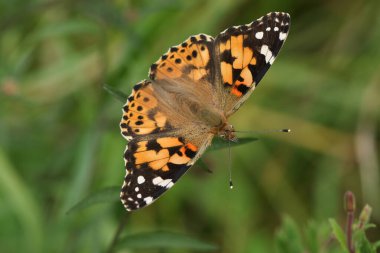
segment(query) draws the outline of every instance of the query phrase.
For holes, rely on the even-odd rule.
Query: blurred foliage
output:
[[[280,242],[273,237],[284,213],[293,218],[285,221],[286,234],[278,233],[276,238],[285,238],[291,234],[297,238],[299,224],[308,224],[308,220],[315,220],[306,231],[307,242],[318,252],[314,234],[324,233],[318,229],[329,217],[335,217],[339,225],[344,218],[340,196],[349,188],[356,193],[359,203],[368,203],[373,207],[372,222],[378,225],[380,221],[379,175],[380,93],[380,2],[376,0],[289,1],[211,0],[110,1],[0,0],[0,252],[105,252],[112,242],[116,232],[123,238],[159,231],[175,231],[189,239],[177,239],[219,246],[217,252],[273,252]],[[103,89],[105,84],[128,95],[134,83],[146,78],[149,65],[171,46],[180,43],[192,34],[203,33],[214,35],[232,25],[248,23],[270,11],[286,11],[292,15],[292,25],[289,36],[280,55],[253,95],[230,121],[238,131],[260,131],[264,129],[291,128],[291,134],[275,133],[255,134],[260,140],[232,148],[234,191],[228,188],[227,149],[216,150],[203,155],[202,160],[214,173],[207,173],[197,165],[171,190],[151,206],[130,214],[122,228],[119,221],[127,214],[119,202],[96,205],[66,215],[67,211],[84,198],[102,189],[121,185],[125,173],[122,155],[126,143],[118,131],[122,104]],[[114,249],[119,252],[164,252],[160,250],[139,249]],[[368,229],[369,242],[379,240],[378,229]],[[179,252],[194,252],[195,248],[184,247]],[[289,249],[299,250],[300,245],[294,244]],[[105,200],[101,196],[93,202]]]

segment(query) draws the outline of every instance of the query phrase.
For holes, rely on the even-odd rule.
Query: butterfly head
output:
[[[237,136],[236,138],[234,127],[231,125],[226,123],[220,128],[219,132],[219,136],[224,139],[228,141],[238,142],[237,141]]]

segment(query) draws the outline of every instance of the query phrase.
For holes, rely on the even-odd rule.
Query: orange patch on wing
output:
[[[231,54],[235,59],[233,62],[233,67],[236,69],[242,69],[243,65],[243,35],[240,35],[236,36],[231,36]]]
[[[183,144],[184,143],[180,142],[178,138],[174,137],[162,137],[164,138],[159,138],[156,140],[158,144],[160,144],[161,147],[165,148],[178,146],[182,146]]]
[[[193,145],[192,143],[188,143],[187,145],[186,143],[186,147],[195,152],[196,151],[198,150],[197,146]]]
[[[251,71],[246,67],[241,71],[240,76],[243,80],[243,81],[236,80],[235,85],[244,85],[248,87],[250,87],[252,85],[253,81],[253,79]]]
[[[147,145],[148,141],[142,141],[137,143],[138,147],[137,146],[136,152],[140,152],[145,151],[147,150],[146,143]]]
[[[167,149],[163,149],[157,152],[153,150],[149,150],[137,153],[134,154],[135,160],[135,164],[139,164],[146,163],[153,161],[162,159],[170,157],[169,156],[169,152]]]
[[[188,47],[188,52],[191,57],[191,62],[194,66],[198,68],[205,67],[207,63],[203,63],[202,57],[201,57],[199,53],[198,46],[195,44],[193,44]]]
[[[135,101],[130,102],[128,105],[128,109],[129,111],[136,112],[142,114],[146,114],[147,112],[150,108],[142,104],[137,101],[133,100]]]
[[[221,55],[224,51],[232,49],[231,48],[231,41],[229,40],[224,43],[220,43],[219,45],[219,49]]]
[[[171,78],[179,78],[182,74],[182,72],[173,64],[166,60],[160,60],[155,63],[158,65],[157,70],[156,76],[158,79]],[[166,64],[163,64],[164,63]]]
[[[142,120],[131,120],[129,124],[127,123],[130,127],[135,128],[156,128],[155,122],[149,119],[144,119]]]
[[[242,96],[242,92],[240,92],[237,88],[237,86],[235,86],[231,89],[231,93],[238,97]]]
[[[148,128],[142,128],[136,127],[132,127],[133,134],[134,133],[140,135],[148,134],[152,132],[157,129],[156,127]],[[136,131],[137,130],[139,131]]]
[[[243,50],[244,59],[243,60],[243,65],[241,66],[246,67],[251,61],[253,56],[253,52],[251,48],[247,47],[244,47]]]
[[[227,83],[231,85],[232,85],[233,79],[232,69],[232,65],[228,63],[222,61],[221,64],[221,74],[223,78],[223,83]]]
[[[166,123],[167,118],[166,117],[165,115],[159,112],[158,112],[154,115],[154,119],[158,127],[164,127]]]
[[[256,65],[257,62],[255,57],[254,56],[250,62],[251,65]]]
[[[192,70],[191,71],[189,75],[190,76],[196,81],[200,80],[203,77],[208,73],[203,69],[194,69]]]
[[[198,47],[201,57],[203,61],[203,66],[206,66],[208,63],[210,59],[210,54],[207,47],[206,46],[198,45]],[[202,49],[203,47],[203,51]]]
[[[149,163],[148,165],[154,170],[159,170],[163,168],[165,165],[166,167],[167,161],[168,163],[169,158],[164,158],[166,159],[162,159],[150,162]]]
[[[138,120],[140,115],[140,119],[141,117],[145,118],[147,116],[144,114],[142,114],[136,111],[130,111],[126,113],[124,111],[123,116],[127,116],[129,120]],[[124,118],[123,121],[125,121]]]
[[[139,101],[137,102],[145,107],[152,108],[153,108],[157,106],[157,99],[152,95],[146,92],[142,91],[138,91],[135,96],[135,101]]]
[[[175,154],[170,157],[169,162],[170,162],[174,164],[186,164],[192,159],[183,154],[182,156],[178,155],[179,154]]]
[[[180,54],[176,52],[174,52],[169,54],[167,59],[165,60],[171,63],[172,65],[173,66],[181,70],[181,72],[186,65],[187,65]]]

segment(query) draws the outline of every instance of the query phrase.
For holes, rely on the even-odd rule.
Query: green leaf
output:
[[[213,251],[217,249],[216,245],[201,241],[195,238],[184,235],[171,232],[162,232],[158,231],[156,232],[149,232],[129,235],[119,240],[116,247],[120,249],[151,249],[183,249],[205,251]]]
[[[380,249],[380,240],[374,243],[373,244],[373,248],[376,253],[376,251],[379,247]]]
[[[208,165],[203,161],[204,160],[200,158],[197,162],[196,164],[202,169],[205,171],[209,173],[213,173],[211,169],[209,169]]]
[[[258,138],[250,137],[242,137],[244,138],[239,138],[237,142],[232,142],[231,140],[229,145],[229,141],[224,140],[221,138],[214,138],[212,144],[208,150],[208,151],[212,151],[222,149],[230,147],[228,146],[234,147],[242,145],[253,142],[258,140]]]
[[[310,253],[317,253],[321,250],[319,250],[318,233],[318,224],[315,222],[309,222],[306,228],[305,232],[307,248],[308,249]]]
[[[104,83],[103,88],[115,98],[123,103],[126,103],[128,96],[126,94],[119,90],[113,87],[106,84],[105,85]]]
[[[41,206],[28,188],[26,183],[23,179],[23,177],[11,162],[7,154],[3,150],[0,146],[0,181],[1,205],[6,205],[12,209],[16,218],[20,223],[20,228],[26,235],[20,234],[18,239],[22,240],[28,252],[40,252],[43,247],[44,238],[43,235],[43,218]],[[2,206],[0,207],[3,209],[6,207]],[[2,221],[4,221],[4,217],[2,217]]]
[[[283,223],[281,228],[280,229],[276,234],[275,239],[276,248],[276,252],[281,253],[301,253],[305,252],[302,245],[300,232],[294,220],[287,216],[286,215],[283,219]]]
[[[41,43],[42,40],[50,38],[56,36],[68,36],[74,34],[83,34],[87,35],[87,36],[91,34],[95,35],[99,32],[99,28],[93,23],[86,20],[82,20],[75,19],[71,20],[67,20],[66,22],[57,22],[47,23],[34,33],[30,40],[34,43]]]
[[[376,225],[374,224],[365,224],[364,227],[363,231],[364,230],[365,231],[372,228],[376,228]]]
[[[66,214],[70,214],[99,203],[104,203],[115,202],[119,200],[119,197],[120,187],[107,187],[96,192],[85,198],[76,204],[67,211]]]
[[[374,248],[371,245],[371,244],[366,237],[365,232],[361,230],[360,230],[356,238],[357,238],[356,244],[356,248],[358,253],[376,253]]]
[[[347,245],[345,235],[342,229],[338,224],[335,219],[331,219],[333,218],[329,219],[329,222],[333,231],[333,233],[335,237],[338,241],[341,247],[344,251],[348,253]]]

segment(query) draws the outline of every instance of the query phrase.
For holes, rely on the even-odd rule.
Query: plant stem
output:
[[[120,237],[121,233],[123,230],[129,218],[128,213],[126,213],[121,219],[119,223],[118,227],[110,244],[106,252],[108,253],[112,253],[113,252],[117,242]]]
[[[349,191],[348,190],[345,194],[345,207],[347,212],[346,229],[346,233],[347,247],[350,253],[355,253],[355,250],[354,245],[352,239],[353,235],[353,231],[352,231],[354,219],[355,205],[355,197],[353,193]]]

